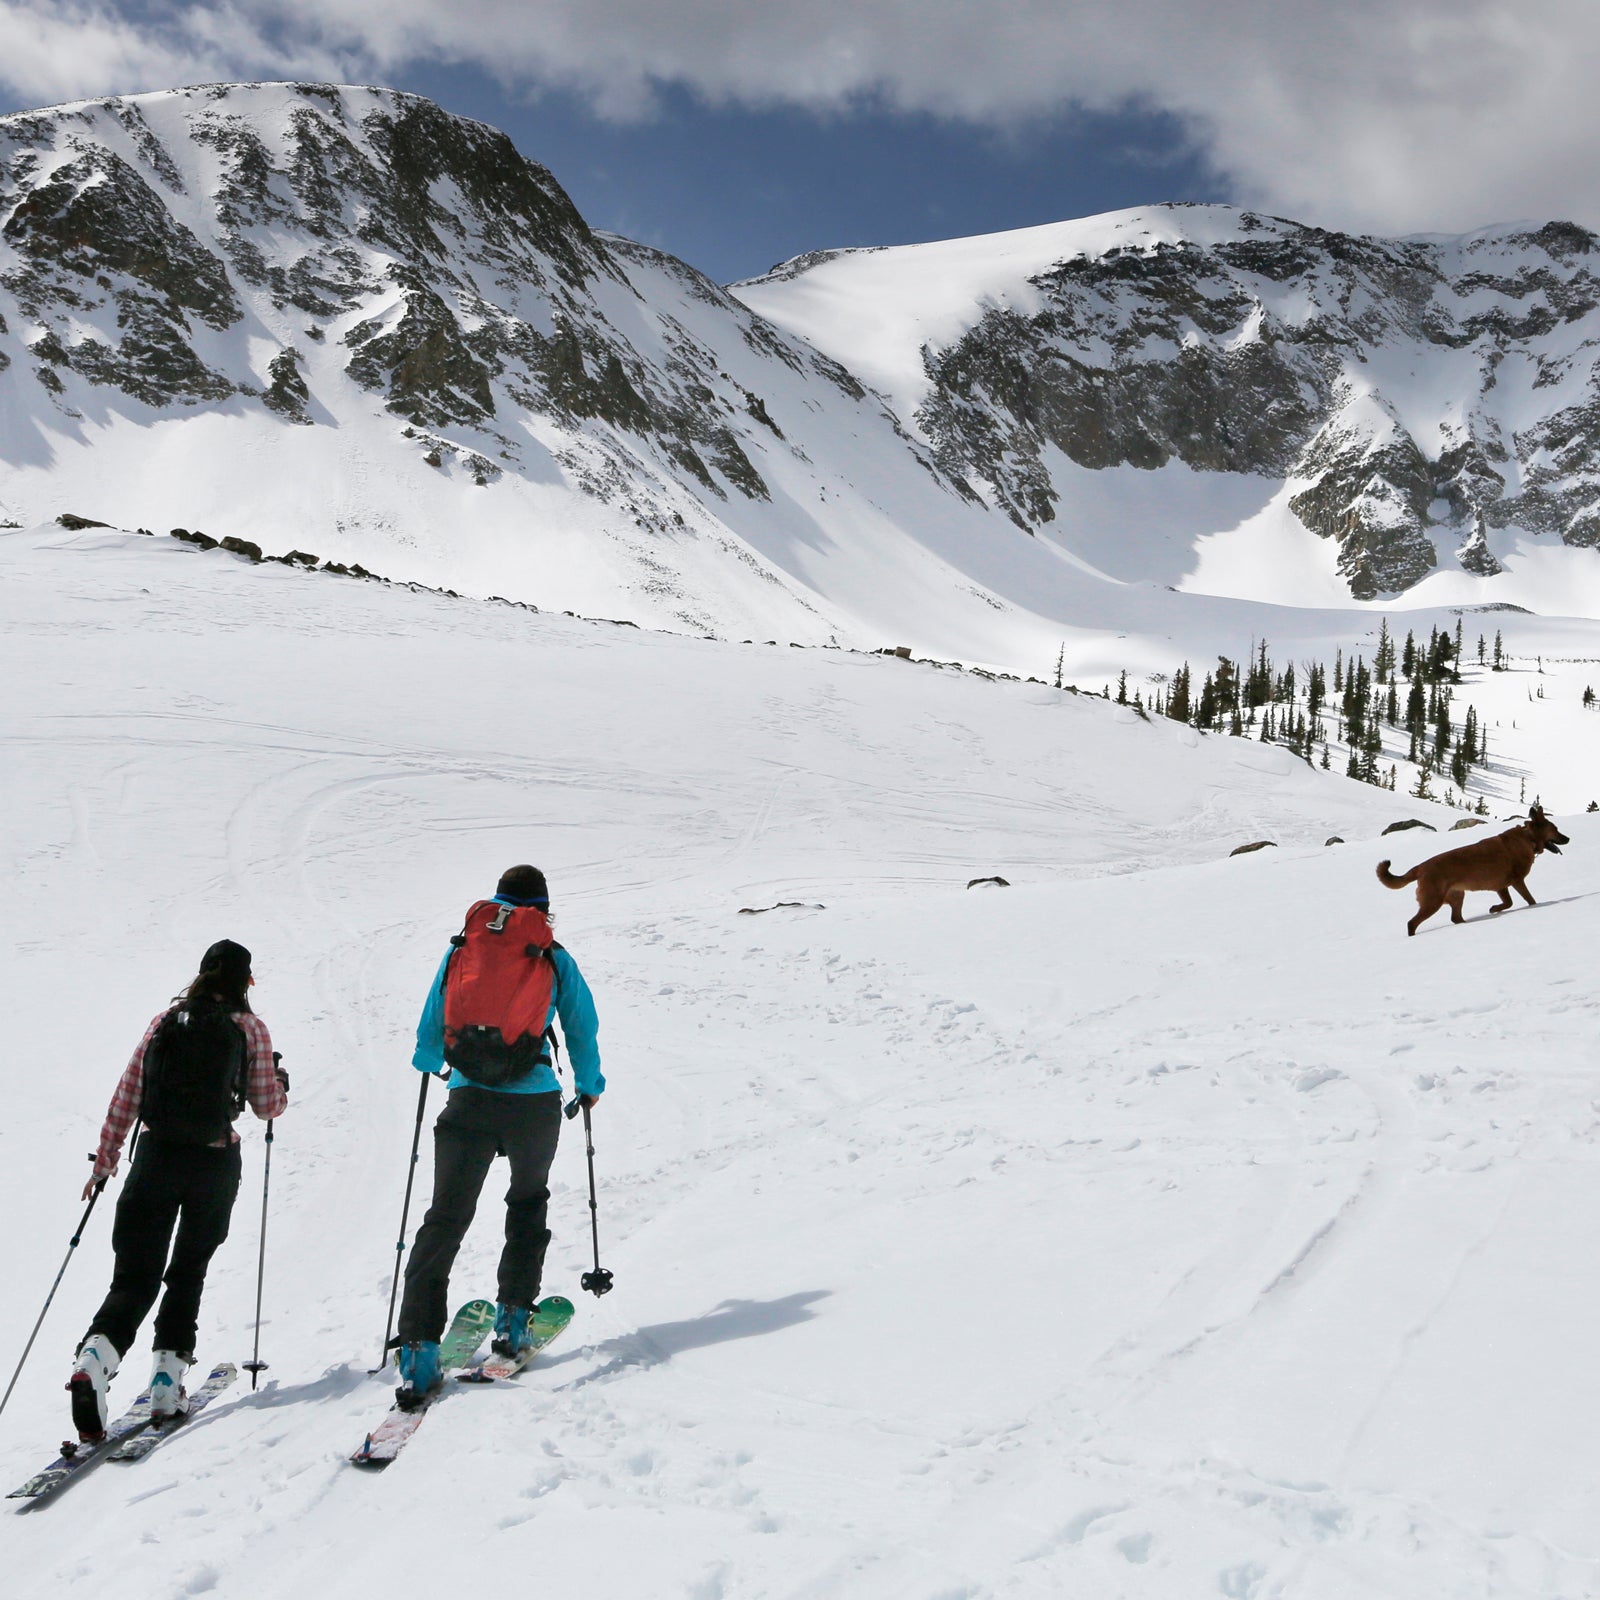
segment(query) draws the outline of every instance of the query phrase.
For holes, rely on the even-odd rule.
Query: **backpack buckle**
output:
[[[501,904],[497,909],[494,917],[487,926],[487,932],[498,933],[503,932],[507,924],[513,908]]]

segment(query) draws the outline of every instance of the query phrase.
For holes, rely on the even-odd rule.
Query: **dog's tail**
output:
[[[1400,889],[1415,881],[1419,868],[1414,867],[1403,875],[1397,876],[1390,872],[1390,860],[1384,860],[1377,864],[1377,877],[1384,886],[1391,889]]]

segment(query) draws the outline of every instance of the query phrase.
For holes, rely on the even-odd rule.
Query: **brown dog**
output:
[[[1501,834],[1441,853],[1419,864],[1400,877],[1391,873],[1388,859],[1377,864],[1377,878],[1386,887],[1397,890],[1415,881],[1419,911],[1407,924],[1408,935],[1414,936],[1419,925],[1448,902],[1453,923],[1462,923],[1465,891],[1499,892],[1501,902],[1488,908],[1493,915],[1512,905],[1510,890],[1514,886],[1529,906],[1537,904],[1526,886],[1525,878],[1538,855],[1546,850],[1559,855],[1559,846],[1571,842],[1535,804],[1528,820]]]

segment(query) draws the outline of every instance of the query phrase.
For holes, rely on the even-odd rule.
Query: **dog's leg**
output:
[[[1508,888],[1501,888],[1500,892],[1501,898],[1498,903],[1490,907],[1490,914],[1497,914],[1511,907],[1513,902]]]
[[[1419,908],[1417,913],[1407,924],[1408,936],[1414,936],[1419,926],[1437,911],[1443,903],[1442,899],[1436,898],[1431,894],[1425,897],[1419,893]]]
[[[1538,904],[1527,888],[1525,880],[1515,880],[1514,886],[1529,906]],[[1507,900],[1509,905],[1509,894]]]
[[[1446,897],[1451,909],[1451,922],[1459,924],[1464,921],[1463,909],[1464,897],[1464,891],[1457,890]]]

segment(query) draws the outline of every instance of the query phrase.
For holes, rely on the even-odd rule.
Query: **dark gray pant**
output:
[[[453,1091],[434,1128],[435,1162],[432,1200],[409,1257],[397,1335],[401,1343],[440,1340],[448,1322],[449,1273],[473,1216],[489,1168],[497,1155],[507,1156],[510,1168],[504,1248],[499,1262],[497,1299],[507,1305],[532,1307],[538,1300],[545,1254],[551,1237],[547,1227],[548,1177],[558,1143],[561,1120],[561,1093],[515,1094],[464,1086]]]
[[[115,1261],[112,1285],[85,1336],[103,1332],[125,1356],[164,1281],[166,1288],[154,1327],[154,1347],[192,1354],[196,1340],[198,1310],[210,1258],[226,1238],[241,1173],[240,1147],[210,1148],[170,1143],[145,1130],[139,1137],[131,1172],[117,1205],[112,1237]]]

